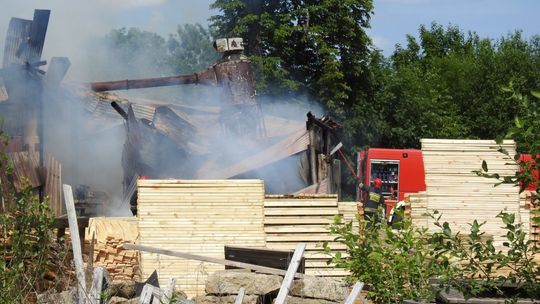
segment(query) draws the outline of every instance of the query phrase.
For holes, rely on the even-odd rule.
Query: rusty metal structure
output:
[[[195,74],[143,79],[100,82],[94,82],[90,84],[92,90],[96,92],[134,89],[191,84],[200,84],[216,86],[221,89],[220,100],[221,107],[220,122],[224,136],[243,136],[251,138],[264,138],[266,134],[263,116],[255,97],[255,86],[254,75],[250,60],[242,52],[242,38],[229,38],[227,39],[218,39],[214,45],[217,50],[223,53],[223,57],[217,62],[206,70]]]

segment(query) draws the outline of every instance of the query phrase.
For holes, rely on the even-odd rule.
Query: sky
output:
[[[207,19],[218,12],[209,9],[212,0],[35,0],[1,0],[0,19],[0,54],[3,54],[3,44],[10,17],[31,19],[34,8],[47,8],[52,10],[44,53],[44,60],[53,56],[67,56],[77,63],[77,56],[81,56],[80,48],[87,47],[83,42],[89,37],[98,37],[106,35],[112,28],[137,27],[166,36],[174,32],[178,24],[198,22],[207,26]],[[411,34],[416,35],[421,24],[429,25],[433,20],[445,26],[450,24],[459,26],[463,31],[474,30],[482,37],[498,38],[516,30],[522,30],[526,39],[540,31],[540,0],[374,0],[374,14],[371,20],[371,28],[368,32],[377,48],[381,49],[385,55],[390,55],[396,43],[404,44],[406,35]]]
[[[391,54],[395,47],[395,43],[406,44],[406,34],[417,36],[419,26],[423,24],[428,26],[434,21],[444,26],[455,25],[465,32],[474,31],[482,38],[496,39],[518,30],[522,30],[524,37],[528,39],[533,35],[540,34],[540,0],[534,0],[401,0],[374,0],[375,9],[369,33],[375,45],[387,55]]]

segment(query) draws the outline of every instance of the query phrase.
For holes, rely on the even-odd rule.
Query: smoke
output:
[[[164,41],[167,33],[175,32],[177,24],[187,22],[204,22],[212,13],[208,8],[210,1],[167,1],[163,0],[117,1],[70,1],[50,0],[44,8],[42,1],[32,0],[22,2],[8,0],[0,12],[0,42],[4,42],[10,17],[32,19],[34,8],[52,9],[42,59],[49,60],[54,56],[64,56],[70,58],[71,66],[61,88],[57,91],[45,90],[43,113],[43,142],[46,155],[50,154],[63,164],[63,183],[88,185],[97,197],[103,191],[112,199],[106,209],[106,215],[129,215],[129,206],[122,203],[123,176],[122,157],[126,133],[124,120],[110,108],[109,101],[101,101],[101,106],[76,83],[100,80],[128,79],[169,75],[175,72],[171,69],[160,69],[155,66],[156,53],[142,48],[130,47],[122,51],[107,43],[106,37],[112,29],[138,27],[142,31],[157,32]],[[306,113],[310,111],[320,117],[324,112],[321,106],[305,97],[286,100],[281,100],[259,97],[258,101],[269,123],[265,126],[270,136],[264,145],[259,145],[249,138],[241,137],[236,138],[224,137],[218,122],[213,130],[207,130],[202,114],[202,124],[198,128],[203,134],[189,140],[209,149],[201,155],[185,155],[172,148],[158,147],[162,161],[157,169],[168,174],[167,178],[184,178],[210,163],[207,178],[212,178],[212,169],[226,168],[261,151],[299,128],[305,127]],[[168,104],[210,109],[218,109],[221,92],[219,88],[189,85],[185,86],[133,90],[117,93],[122,98],[126,98],[133,102],[149,105]],[[306,186],[299,175],[298,167],[302,154],[256,169],[238,177],[265,179],[267,190],[274,193],[285,192]],[[12,91],[28,91],[28,82],[20,81],[16,84],[8,83]],[[190,168],[190,174],[183,172],[169,173],[176,163],[179,168]],[[170,17],[170,11],[176,11],[178,16]],[[0,116],[10,115],[0,109]],[[279,117],[272,120],[267,117]]]
[[[170,33],[174,33],[178,24],[198,22],[206,26],[208,18],[215,12],[209,10],[210,0],[191,1],[153,0],[100,0],[96,1],[74,0],[67,1],[59,0],[42,1],[38,0],[2,0],[0,11],[0,59],[3,55],[3,46],[10,18],[14,17],[26,19],[32,19],[34,9],[51,9],[51,15],[42,58],[48,60],[54,56],[62,56],[69,57],[72,63],[72,67],[68,73],[67,78],[72,80],[89,81],[97,79],[90,79],[87,70],[93,62],[99,61],[94,52],[100,47],[96,43],[113,29],[135,27],[148,31],[155,32],[166,37]]]
[[[62,88],[55,92],[45,90],[43,113],[43,141],[45,154],[53,155],[62,164],[63,182],[75,186],[82,184],[90,186],[92,196],[100,196],[102,191],[112,198],[107,211],[108,215],[127,215],[130,207],[121,204],[123,175],[121,163],[125,134],[122,118],[114,112],[112,117],[100,120],[101,111],[95,108],[96,104],[76,83],[98,80],[107,80],[108,76],[134,77],[130,72],[136,70],[144,77],[156,76],[151,69],[153,53],[133,53],[130,59],[134,67],[123,67],[113,55],[119,53],[104,42],[111,30],[123,27],[136,27],[144,31],[158,32],[164,36],[175,31],[178,23],[197,22],[204,23],[211,14],[208,8],[210,1],[170,1],[160,0],[72,1],[52,0],[48,1],[30,0],[20,1],[8,0],[1,3],[0,18],[0,58],[3,57],[5,39],[10,18],[14,17],[31,20],[35,9],[50,9],[51,13],[42,58],[48,61],[54,56],[68,57],[71,63]],[[6,128],[11,128],[12,134],[18,134],[23,121],[36,120],[37,103],[28,101],[39,94],[40,83],[23,76],[11,75],[10,79],[5,81],[10,90],[10,102],[27,104],[15,110],[7,106],[0,109],[0,116],[9,117]],[[175,88],[148,90],[151,97],[162,95],[174,96]],[[21,134],[26,137],[38,134],[38,128],[33,126],[30,134]],[[111,108],[106,101],[103,108]],[[170,70],[161,73],[169,74]]]

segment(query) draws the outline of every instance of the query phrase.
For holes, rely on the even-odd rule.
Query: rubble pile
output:
[[[175,290],[171,303],[194,304],[220,304],[235,303],[239,290],[244,287],[243,304],[271,303],[277,295],[283,279],[281,276],[255,273],[244,270],[226,270],[216,272],[207,278],[206,285],[206,294],[189,299],[182,291]],[[346,282],[334,278],[307,276],[294,281],[287,298],[287,304],[326,304],[343,303],[351,289]],[[107,303],[123,304],[130,303],[139,303],[139,297],[135,294],[136,284],[132,281],[125,281],[121,282],[115,282],[102,293],[108,297]],[[73,290],[57,294],[40,295],[38,303],[44,304],[49,303],[64,304],[73,303],[76,296],[75,291]]]
[[[191,300],[198,304],[230,303],[234,303],[240,287],[245,289],[245,295],[242,303],[247,304],[264,303],[271,302],[278,292],[282,282],[283,277],[276,275],[271,275],[255,273],[242,270],[227,270],[216,272],[208,277],[206,284],[206,295],[196,297]],[[287,299],[287,303],[298,304],[314,304],[318,303],[322,304],[343,303],[349,292],[348,284],[343,281],[334,278],[322,277],[306,276],[302,279],[296,280],[293,284]]]

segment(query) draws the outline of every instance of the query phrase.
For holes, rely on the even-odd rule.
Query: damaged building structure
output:
[[[198,84],[215,86],[218,91],[220,107],[186,106],[171,104],[144,105],[132,103],[126,100],[122,102],[112,101],[111,105],[125,121],[126,139],[122,155],[124,200],[130,202],[132,211],[136,213],[136,181],[141,177],[155,179],[263,179],[267,193],[282,194],[307,193],[340,194],[341,170],[340,160],[332,157],[330,152],[339,142],[340,125],[328,117],[317,118],[309,112],[305,124],[275,116],[265,115],[255,96],[255,85],[251,62],[242,53],[242,38],[217,39],[215,49],[223,54],[223,58],[206,70],[196,74],[156,78],[91,83],[91,87],[96,92],[175,85]]]
[[[47,73],[39,68],[48,63],[41,59],[50,14],[50,10],[35,10],[32,20],[14,18],[10,21],[6,38],[2,66],[0,73],[0,116],[2,120],[1,127],[8,139],[0,145],[1,149],[6,153],[12,168],[12,175],[3,170],[0,174],[3,190],[7,190],[8,180],[18,192],[27,187],[34,191],[42,199],[48,196],[54,215],[61,215],[61,165],[53,156],[44,154],[44,130],[43,113],[47,96],[57,89],[70,64],[68,58],[58,57],[52,58],[48,68]]]
[[[216,40],[215,49],[223,54],[222,58],[206,70],[196,74],[147,79],[95,82],[89,86],[85,84],[61,83],[71,64],[66,57],[55,57],[50,61],[46,72],[39,68],[48,64],[41,57],[46,35],[50,11],[36,9],[33,20],[12,18],[8,29],[0,78],[0,115],[3,119],[2,129],[10,137],[6,148],[14,168],[14,183],[18,189],[22,189],[22,176],[29,178],[30,186],[49,198],[57,215],[62,215],[62,180],[75,184],[75,195],[81,215],[104,215],[102,206],[109,203],[108,192],[120,191],[109,186],[119,184],[98,177],[107,174],[99,171],[101,167],[111,166],[114,160],[121,164],[121,172],[109,179],[121,179],[124,205],[130,204],[136,214],[136,182],[139,178],[160,179],[263,179],[267,192],[272,194],[319,193],[340,195],[341,162],[329,153],[338,143],[341,126],[326,116],[318,118],[308,112],[305,120],[293,120],[264,113],[264,108],[256,99],[254,75],[250,60],[242,54],[242,42],[240,38]],[[125,98],[104,91],[147,88],[161,86],[198,84],[214,87],[219,106],[189,105],[137,98]],[[92,163],[92,147],[113,133],[125,139],[120,157],[110,157],[109,163],[100,163],[89,170],[87,163]],[[92,176],[101,183],[91,183]]]

